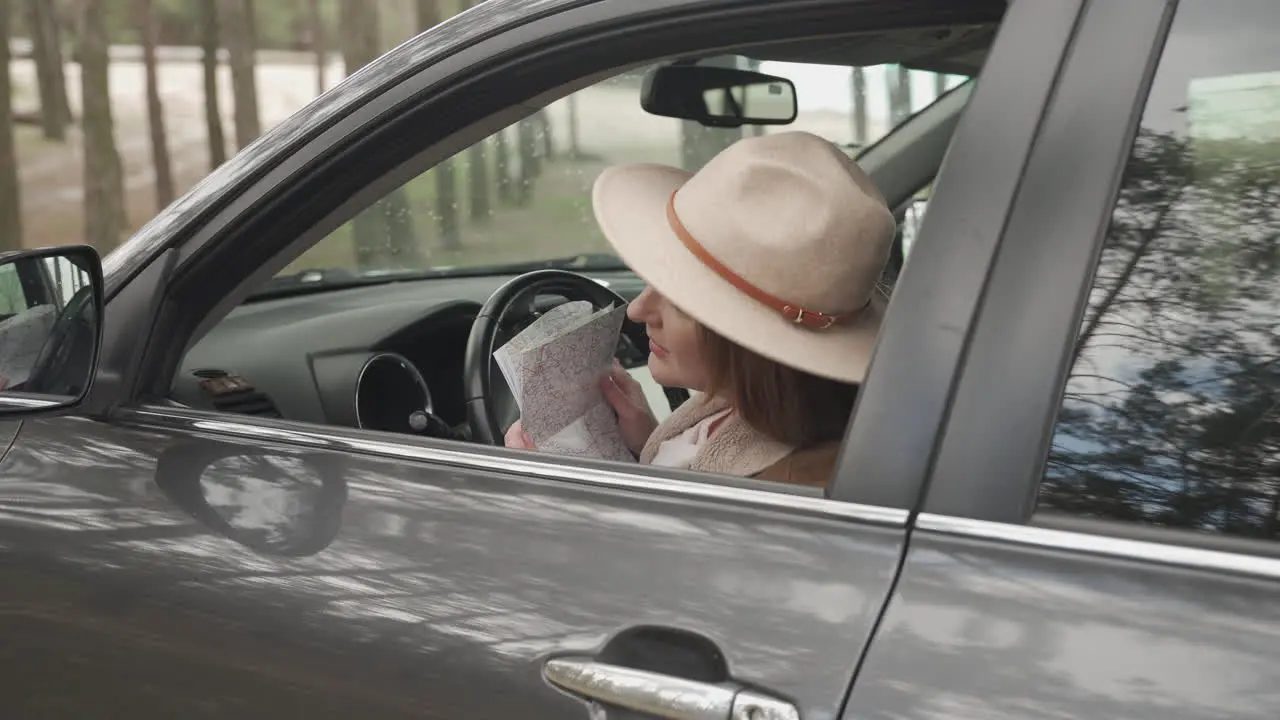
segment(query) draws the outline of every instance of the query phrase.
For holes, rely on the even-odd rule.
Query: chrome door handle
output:
[[[670,720],[800,720],[799,711],[791,704],[736,685],[704,683],[652,672],[576,658],[559,658],[548,661],[544,668],[544,675],[552,684],[571,693],[607,704]]]

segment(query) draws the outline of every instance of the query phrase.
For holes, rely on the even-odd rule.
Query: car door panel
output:
[[[1172,464],[1136,443],[1124,449],[1136,469],[1119,482],[1103,472],[1073,476],[1077,506],[1032,519],[1069,368],[1075,358],[1088,294],[1104,295],[1093,286],[1105,234],[1110,229],[1139,120],[1161,80],[1157,64],[1174,41],[1180,16],[1192,2],[1090,2],[1034,148],[994,264],[921,511],[912,529],[903,570],[850,698],[849,718],[1027,717],[1070,718],[1274,718],[1280,663],[1280,565],[1271,552],[1253,554],[1258,542],[1223,532],[1229,520],[1186,526],[1175,507],[1158,503],[1136,488],[1196,482],[1171,470]],[[1242,44],[1240,3],[1195,2],[1197,23],[1186,23],[1183,37],[1217,37],[1219,47]],[[1243,72],[1228,53],[1183,53],[1166,85],[1185,95],[1190,81]],[[1197,265],[1167,263],[1144,288],[1183,288],[1159,273],[1196,277]],[[1152,329],[1118,324],[1106,341],[1114,349]],[[1110,369],[1118,379],[1140,377],[1148,368],[1116,361]],[[1166,116],[1197,112],[1161,94],[1158,110]],[[1128,426],[1102,419],[1094,426],[1099,435],[1123,435]],[[1159,437],[1173,455],[1198,451],[1176,437]],[[1209,257],[1217,251],[1182,226],[1188,244]],[[1133,509],[1127,519],[1097,513],[1099,506]],[[1083,402],[1125,404],[1101,392]],[[1273,3],[1254,2],[1252,9],[1269,8],[1273,23],[1280,20]],[[1133,500],[1109,505],[1091,500],[1118,496]],[[1215,226],[1212,237],[1235,238],[1228,228]],[[1138,173],[1136,192],[1153,192]],[[1270,479],[1253,478],[1262,497]],[[1126,219],[1146,211],[1129,205]],[[1160,302],[1154,291],[1140,301]],[[1206,537],[1218,550],[1202,549]]]
[[[876,718],[1164,718],[1176,720],[1273,718],[1280,698],[1280,606],[1275,601],[1280,561],[1250,558],[1239,574],[1225,575],[1216,569],[1240,556],[1042,529],[922,515],[912,535],[903,573],[852,696],[847,717],[869,720]]]
[[[17,421],[0,421],[0,462],[2,460],[16,438],[21,426],[21,422]]]
[[[699,495],[654,492],[607,479],[596,485],[329,449],[315,449],[269,438],[303,439],[306,432],[265,422],[243,427],[196,413],[183,431],[142,430],[71,419],[31,421],[1,467],[8,511],[0,516],[7,584],[1,632],[24,660],[4,662],[18,716],[225,717],[275,717],[306,711],[309,717],[346,717],[363,702],[388,717],[579,716],[586,707],[544,683],[541,663],[556,653],[591,655],[622,630],[644,625],[701,634],[722,652],[732,678],[791,699],[807,719],[836,716],[856,662],[893,579],[903,538],[902,515],[816,499],[710,486],[695,487]],[[52,679],[86,676],[97,679],[63,686],[52,706]]]

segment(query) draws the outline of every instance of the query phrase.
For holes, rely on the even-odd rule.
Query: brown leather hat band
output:
[[[862,310],[842,314],[832,315],[808,309],[796,304],[784,301],[755,286],[719,261],[697,241],[680,220],[674,205],[675,197],[674,192],[667,203],[667,219],[672,230],[691,253],[708,268],[744,294],[776,311],[792,322],[814,330],[824,330],[856,318]]]

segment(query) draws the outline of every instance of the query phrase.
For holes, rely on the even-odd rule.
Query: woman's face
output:
[[[644,323],[650,340],[649,370],[655,381],[664,386],[703,390],[706,385],[706,371],[702,351],[699,329],[697,323],[648,286],[628,307],[627,316],[634,321]]]

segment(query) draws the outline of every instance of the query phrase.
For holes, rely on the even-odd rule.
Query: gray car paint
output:
[[[77,419],[30,421],[0,467],[4,484],[0,536],[5,602],[0,612],[8,706],[34,717],[191,717],[549,715],[572,717],[586,709],[543,684],[537,662],[555,651],[591,652],[621,628],[646,622],[703,631],[726,652],[733,675],[798,700],[806,718],[831,718],[893,577],[902,531],[892,526],[697,500],[343,452],[302,450],[263,438],[251,447],[219,440],[208,425],[164,432]],[[964,537],[925,524],[912,537],[907,563],[848,705],[847,717],[1274,717],[1277,684],[1275,587],[1266,574],[1233,576],[1030,542]],[[341,479],[341,522],[287,516],[262,525],[273,504],[260,494],[222,524],[194,520],[162,487],[176,480],[157,476],[160,462],[222,449],[286,463],[311,460],[315,476],[256,478],[277,492]],[[285,557],[272,550],[326,529],[337,535],[313,556]],[[227,533],[257,514],[258,531]],[[182,224],[149,235],[164,243]],[[970,451],[999,451],[987,443]]]
[[[162,430],[124,424],[118,411],[111,423],[75,418],[28,421],[20,443],[0,463],[7,512],[0,517],[5,603],[3,673],[15,689],[6,702],[16,714],[37,716],[221,717],[344,716],[371,711],[386,716],[565,716],[588,709],[545,685],[539,662],[558,652],[593,653],[618,632],[641,624],[675,627],[705,635],[723,655],[733,678],[795,702],[805,718],[835,718],[890,588],[901,556],[905,513],[887,523],[875,512],[860,520],[847,503],[725,488],[731,501],[699,495],[708,487],[637,478],[599,485],[351,452],[305,450],[270,438],[298,439],[299,427],[282,422],[249,441],[230,442],[213,419]],[[148,331],[175,255],[156,254],[177,243],[189,254],[213,213],[237,213],[238,192],[308,139],[344,105],[338,91],[302,113],[309,117],[271,132],[159,217],[107,261],[110,291],[104,369],[93,392],[104,409],[130,387],[136,349]],[[173,489],[194,486],[192,457],[225,450],[256,457],[234,473],[261,490],[223,517],[184,505]],[[265,469],[309,458],[316,473],[297,482],[331,488],[337,476],[343,507],[314,516],[289,516],[280,497],[296,483]],[[279,545],[327,529],[334,538],[310,557],[280,556]],[[379,76],[373,69],[348,81],[352,89]],[[256,518],[256,531],[236,526]],[[377,94],[393,83],[363,89]]]
[[[577,717],[586,708],[543,682],[540,662],[557,653],[593,654],[617,632],[642,624],[679,628],[705,635],[723,653],[733,677],[795,701],[806,719],[836,718],[854,667],[895,574],[903,528],[821,514],[845,504],[816,499],[809,515],[770,510],[770,494],[732,491],[755,503],[712,502],[499,473],[279,445],[220,442],[197,430],[163,433],[77,419],[31,420],[1,467],[6,512],[0,515],[0,575],[5,578],[0,664],[13,717],[351,717]],[[219,501],[223,525],[193,518],[189,497],[201,479],[241,486],[242,498]],[[280,556],[292,538],[320,534],[319,540],[301,557]],[[308,496],[328,483],[328,508],[307,514]],[[239,465],[229,465],[223,454],[249,456]]]
[[[20,443],[0,462],[5,512],[0,515],[0,575],[5,581],[0,670],[6,676],[6,708],[22,717],[348,717],[357,713],[407,717],[572,716],[588,708],[546,685],[539,663],[555,652],[592,653],[619,631],[646,623],[704,634],[723,656],[733,677],[795,702],[807,718],[835,718],[902,554],[905,513],[891,522],[851,519],[847,503],[729,489],[752,500],[746,504],[652,491],[654,481],[636,477],[634,486],[599,486],[344,451],[316,452],[271,442],[272,431],[234,443],[193,425],[166,431],[124,425],[118,397],[134,384],[137,348],[147,335],[176,254],[156,254],[190,238],[264,168],[278,166],[277,144],[310,132],[287,124],[244,151],[106,261],[113,296],[106,312],[107,343],[91,406],[111,410],[111,423],[73,417],[27,421]],[[322,513],[333,541],[306,558],[281,557],[272,545],[314,533],[307,515],[290,516],[283,495],[295,484],[268,469],[303,458],[317,469],[302,485],[340,486],[341,514]],[[223,449],[255,457],[234,473],[260,490],[223,517],[184,504],[172,489],[194,486],[192,457]],[[298,427],[280,423],[273,436],[297,439]],[[235,525],[257,519],[256,533]],[[795,503],[817,503],[799,513]]]
[[[16,438],[21,427],[21,422],[15,421],[0,421],[0,461],[2,461],[5,455]]]
[[[1061,402],[1062,370],[1079,327],[1079,297],[1088,290],[1102,234],[1115,202],[1116,186],[1166,33],[1173,4],[1158,0],[1090,3],[1025,177],[1021,196],[987,289],[990,299],[975,332],[970,363],[961,379],[950,423],[893,597],[856,682],[847,718],[1164,718],[1175,720],[1275,718],[1280,696],[1280,562],[1251,553],[1264,541],[1209,535],[1214,552],[1191,531],[1055,517],[1056,530],[1025,525],[1044,464],[1050,426]],[[1229,9],[1203,3],[1201,17]]]
[[[1280,618],[1275,582],[1202,568],[1180,568],[1169,562],[1140,562],[1117,552],[1108,556],[1069,549],[1070,536],[1037,545],[1025,541],[1048,531],[1022,527],[1023,541],[969,538],[930,530],[915,530],[901,579],[870,654],[857,681],[847,717],[908,719],[945,718],[1165,718],[1170,720],[1273,719],[1280,704]],[[1280,563],[1270,562],[1270,577]]]

